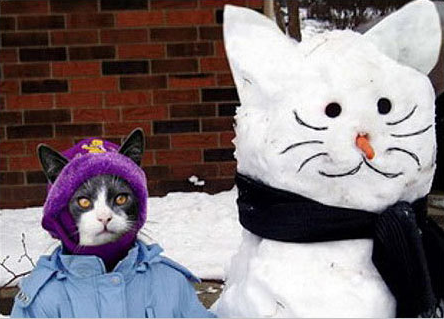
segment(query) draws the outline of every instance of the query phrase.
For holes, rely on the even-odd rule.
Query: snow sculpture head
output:
[[[273,21],[249,9],[226,6],[224,20],[224,36],[227,53],[241,102],[236,118],[235,154],[238,162],[238,171],[273,187],[297,193],[329,205],[379,211],[400,200],[412,201],[428,194],[434,173],[436,147],[434,121],[435,95],[432,85],[426,75],[437,62],[442,38],[439,17],[434,4],[426,0],[420,0],[411,3],[382,21],[364,35],[349,31],[334,31],[325,33],[299,43],[281,33]]]

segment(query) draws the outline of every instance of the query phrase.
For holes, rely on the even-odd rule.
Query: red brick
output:
[[[227,191],[232,189],[234,185],[234,181],[233,178],[226,178],[222,179],[206,179],[205,182],[206,182],[203,188],[203,192],[205,192],[211,194],[215,194],[219,193],[223,191]]]
[[[63,109],[52,109],[50,110],[32,110],[24,112],[24,122],[27,124],[56,123],[71,122],[71,111]]]
[[[45,144],[58,151],[63,151],[73,146],[73,142],[72,139],[68,138],[58,138],[56,139],[45,139],[31,140],[25,141],[26,145],[26,153],[29,154],[36,154],[38,144]]]
[[[82,44],[91,44],[98,43],[98,32],[94,30],[88,30],[86,31],[57,31],[51,32],[51,41],[52,45],[61,45]]]
[[[44,32],[15,32],[13,33],[3,33],[1,39],[1,43],[3,47],[10,47],[31,46],[44,46],[48,45],[48,33]]]
[[[217,164],[186,164],[184,165],[175,165],[171,167],[171,174],[173,178],[178,179],[187,179],[191,176],[195,175],[202,179],[202,178],[213,177],[217,176],[219,170]]]
[[[97,5],[97,0],[78,0],[74,1],[70,0],[50,0],[51,10],[53,12],[62,12],[66,13],[83,12],[95,12],[98,10]]]
[[[150,166],[146,167],[142,167],[149,181],[153,181],[170,178],[169,177],[169,167],[167,166]]]
[[[170,149],[170,140],[169,136],[148,136],[147,138],[146,136],[146,141],[145,145],[146,149],[150,150],[159,149]]]
[[[121,12],[117,13],[117,23],[116,23],[118,27],[136,27],[158,25],[162,25],[164,21],[163,12],[159,11],[131,11],[127,12]]]
[[[79,76],[96,75],[100,75],[101,66],[99,62],[54,62],[52,65],[52,72],[54,77],[62,77]]]
[[[0,185],[23,185],[24,183],[24,176],[23,172],[8,172],[6,173],[0,173]]]
[[[20,96],[8,95],[6,101],[8,109],[45,109],[52,108],[54,103],[53,102],[53,95],[38,95]]]
[[[201,71],[204,72],[229,71],[230,69],[227,59],[223,58],[201,58],[200,65],[201,63]]]
[[[146,135],[150,135],[151,130],[151,126],[150,123],[144,122],[128,122],[126,123],[105,123],[104,127],[106,136],[126,136],[130,133],[136,128],[141,127],[144,131]]]
[[[48,1],[44,0],[40,0],[26,1],[27,0],[20,1],[14,0],[16,1],[2,1],[0,4],[1,14],[28,14],[43,13],[47,13],[49,8]]]
[[[209,148],[218,146],[218,134],[191,134],[189,135],[175,135],[171,136],[171,144],[173,148]]]
[[[160,165],[170,165],[174,164],[193,163],[197,163],[202,161],[202,152],[199,150],[173,150],[169,151],[157,151],[156,156],[156,163]]]
[[[201,87],[205,87],[214,86],[216,83],[214,75],[208,74],[192,74],[188,75],[170,75],[168,81],[168,86],[171,88],[186,88]]]
[[[47,63],[44,64],[40,63],[38,64],[10,64],[4,65],[3,69],[5,78],[20,78],[41,77],[48,77],[50,73],[49,72],[49,64]]]
[[[204,27],[199,27],[199,31],[200,39],[205,40],[222,40],[223,38],[223,34],[222,27],[220,26],[202,26]]]
[[[0,171],[7,171],[8,169],[8,160],[9,159],[5,158],[0,157]]]
[[[118,57],[121,59],[129,59],[146,58],[148,59],[165,57],[165,46],[160,44],[130,44],[128,45],[122,45],[118,46]]]
[[[185,42],[197,40],[197,29],[193,27],[189,27],[185,28],[154,28],[150,29],[150,33],[151,41],[156,42]]]
[[[233,147],[234,145],[232,141],[235,137],[235,133],[233,132],[222,132],[224,133],[220,133],[220,146],[223,147]]]
[[[1,49],[0,52],[0,62],[3,63],[13,62],[17,62],[18,58],[17,51],[16,49]]]
[[[53,137],[53,129],[52,125],[21,125],[19,126],[10,126],[6,128],[7,134],[8,139],[19,139],[40,138],[46,138]]]
[[[246,0],[200,0],[200,6],[203,7],[222,7],[227,4],[229,4],[239,6],[246,6]]]
[[[23,17],[18,17],[18,30],[28,30],[35,29],[39,30],[48,29],[59,29],[65,27],[65,21],[63,16],[27,16]]]
[[[41,168],[36,154],[31,156],[15,157],[10,161],[9,165],[9,169],[12,171],[17,171],[26,170],[24,171],[33,170],[37,170]]]
[[[237,163],[235,162],[225,162],[219,164],[220,166],[220,175],[223,176],[234,176],[235,173],[237,168]]]
[[[113,91],[117,89],[117,79],[113,77],[102,77],[100,78],[94,78],[72,79],[71,82],[71,88],[72,92],[89,91]]]
[[[123,111],[123,121],[140,120],[159,120],[164,119],[168,117],[168,111],[167,107],[161,106],[155,106],[150,107],[144,107],[125,109]]]
[[[233,120],[230,116],[230,118],[223,118],[207,119],[203,119],[202,122],[202,131],[207,132],[215,132],[228,131],[232,131],[233,129]]]
[[[197,6],[197,0],[151,0],[151,8],[156,10],[163,9],[189,9],[196,8]]]
[[[105,106],[131,106],[138,105],[143,106],[150,105],[151,99],[151,94],[147,92],[125,92],[121,93],[107,93],[105,96]]]
[[[73,112],[73,121],[76,122],[114,122],[119,122],[119,109],[74,109]]]
[[[167,87],[167,83],[166,76],[139,76],[135,77],[124,77],[120,78],[120,86],[121,90],[140,90],[161,89]]]
[[[114,25],[114,16],[111,14],[102,14],[91,13],[87,14],[72,14],[68,16],[67,24],[68,28],[76,29],[87,29],[113,27]]]
[[[207,117],[211,117],[216,115],[215,106],[214,104],[184,104],[186,105],[180,104],[182,105],[172,105],[170,108],[170,118],[186,118]]]
[[[102,106],[102,93],[79,93],[77,94],[56,94],[56,106],[59,107],[98,107]]]
[[[147,29],[132,29],[128,30],[122,29],[117,29],[115,30],[101,30],[101,39],[102,43],[128,43],[147,42]]]
[[[76,137],[102,136],[102,124],[63,124],[59,125],[56,125],[55,128],[56,137],[71,137],[78,136]]]
[[[23,141],[2,141],[0,144],[0,153],[2,156],[5,155],[20,155],[25,154],[25,145]]]
[[[217,85],[220,86],[228,86],[232,87],[235,86],[234,80],[231,74],[231,73],[227,74],[217,74]]]
[[[215,50],[216,56],[221,57],[227,58],[226,57],[226,52],[224,43],[222,41],[218,41],[214,43],[215,47]]]
[[[196,59],[172,59],[174,60],[166,59],[162,60],[152,60],[152,73],[175,73],[196,72],[198,69],[198,64]]]
[[[7,30],[15,30],[16,28],[15,17],[0,17],[0,30],[4,31]]]
[[[149,166],[154,164],[154,152],[148,152],[146,151],[143,156],[141,165],[144,166]]]
[[[205,56],[209,56],[213,55],[213,46],[211,42],[193,42],[189,43],[183,43],[167,44],[167,53],[168,57],[182,57]]]
[[[20,111],[1,111],[0,114],[0,125],[15,124],[22,124],[22,112]]]
[[[198,90],[162,90],[158,91],[154,91],[153,99],[155,104],[174,103],[178,103],[195,102],[199,101],[199,94]]]
[[[251,8],[263,8],[264,4],[264,1],[262,0],[248,0],[247,6]]]
[[[25,186],[14,186],[0,187],[0,207],[5,208],[23,208],[33,206],[41,206],[43,203],[46,196],[46,185],[35,185],[31,186],[27,185]]]
[[[166,16],[166,23],[169,25],[193,25],[210,24],[214,24],[214,14],[212,10],[199,10],[187,11],[167,11]]]
[[[18,94],[19,92],[19,85],[17,81],[10,81],[2,80],[4,81],[0,81],[0,93],[3,94]]]

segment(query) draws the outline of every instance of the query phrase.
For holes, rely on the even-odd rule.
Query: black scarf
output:
[[[420,315],[430,316],[435,314],[440,299],[444,299],[444,231],[432,220],[427,215],[427,197],[421,198],[413,203],[399,202],[379,214],[366,211],[328,206],[296,194],[270,187],[237,173],[236,182],[239,191],[238,204],[240,222],[244,228],[261,237],[278,241],[304,243],[368,238],[374,240],[372,259],[377,269],[397,301],[397,317],[416,317]]]

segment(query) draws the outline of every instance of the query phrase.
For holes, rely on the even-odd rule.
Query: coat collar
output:
[[[56,268],[63,273],[82,278],[86,278],[96,276],[103,275],[107,273],[105,265],[102,259],[93,255],[74,255],[64,254],[62,247],[58,247],[51,257],[53,258],[48,258],[45,263],[45,266],[52,268]],[[159,255],[163,250],[158,244],[146,245],[142,242],[138,240],[135,244],[134,247],[129,250],[127,256],[116,265],[112,272],[119,272],[125,277],[134,274],[134,270],[138,271],[142,271],[146,270],[146,265],[160,261],[160,256]]]

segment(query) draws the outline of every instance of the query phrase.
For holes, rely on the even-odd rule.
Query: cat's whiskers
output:
[[[401,119],[396,121],[389,122],[385,123],[390,126],[394,126],[402,123],[407,120],[411,117],[412,117],[418,107],[418,105],[415,105],[411,112]]]
[[[299,142],[292,144],[285,149],[279,153],[280,155],[284,154],[290,150],[291,150],[297,147],[309,144],[324,144],[324,142],[319,140],[308,140],[310,141]]]
[[[398,138],[402,138],[415,136],[424,134],[425,133],[430,130],[433,126],[433,124],[431,124],[425,128],[412,133],[398,134],[391,133],[390,135],[393,137]]]
[[[298,170],[298,174],[306,164],[311,161],[319,157],[324,156],[328,156],[330,155],[326,152],[320,152],[304,160],[300,166]]]
[[[418,170],[422,168],[420,160],[418,156],[418,155],[411,151],[398,147],[390,147],[385,151],[389,153],[394,151],[399,152],[401,152],[409,156],[415,161],[418,166]]]

